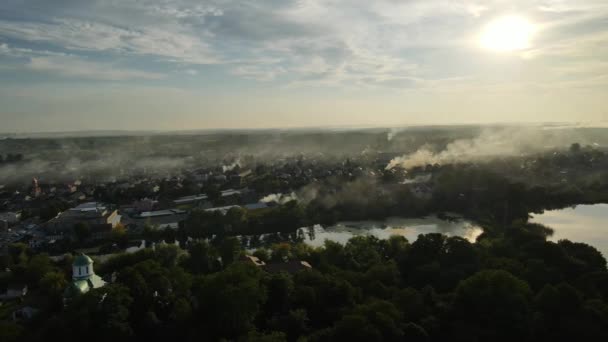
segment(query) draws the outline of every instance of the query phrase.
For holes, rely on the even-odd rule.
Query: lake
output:
[[[579,205],[574,208],[570,208],[546,211],[542,214],[533,215],[532,222],[539,223],[554,229],[554,235],[550,237],[550,241],[557,241],[561,239],[567,239],[576,242],[583,242],[593,246],[599,250],[605,257],[608,256],[608,232],[607,228],[608,216],[608,204],[597,204],[593,205]]]
[[[352,237],[362,235],[370,235],[378,237],[380,239],[387,239],[392,235],[398,235],[406,237],[411,242],[415,241],[419,234],[440,233],[450,236],[461,236],[472,242],[483,232],[481,228],[465,220],[460,219],[448,221],[440,219],[434,216],[430,216],[425,218],[409,219],[403,218],[389,218],[383,221],[367,221],[343,222],[331,227],[324,228],[319,225],[313,226],[311,235],[311,228],[302,228],[305,238],[305,242],[313,246],[322,246],[326,239],[344,244]]]

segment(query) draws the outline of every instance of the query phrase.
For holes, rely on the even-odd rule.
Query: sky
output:
[[[213,0],[1,0],[0,5],[0,132],[31,132],[89,130],[188,130],[192,129],[363,126],[395,126],[429,124],[540,122],[608,122],[608,0],[512,0],[490,1],[430,0]],[[512,23],[487,36],[502,18],[515,18],[528,24],[520,45],[507,45],[523,28]]]

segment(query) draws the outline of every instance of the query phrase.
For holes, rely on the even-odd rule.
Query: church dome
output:
[[[73,262],[73,266],[84,266],[91,265],[93,262],[93,260],[89,257],[86,255],[81,253],[81,254],[74,258]]]

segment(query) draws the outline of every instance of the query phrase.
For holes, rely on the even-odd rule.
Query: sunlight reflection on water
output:
[[[608,220],[608,204],[598,204],[594,205],[579,205],[574,208],[546,211],[542,214],[533,215],[532,222],[539,223],[554,229],[554,235],[549,239],[552,241],[557,241],[561,239],[567,239],[576,242],[584,242],[597,248],[605,257],[608,256],[608,236],[606,228]]]
[[[380,239],[387,239],[392,235],[400,235],[405,237],[411,242],[415,241],[419,234],[440,233],[450,236],[461,236],[472,242],[482,233],[482,229],[467,221],[459,219],[452,221],[442,220],[433,216],[420,219],[390,218],[384,221],[371,221],[343,222],[331,227],[325,228],[318,225],[314,226],[314,234],[309,234],[308,230],[304,228],[305,241],[312,246],[322,246],[325,240],[335,241],[344,244],[352,237],[360,235],[370,235],[378,237]]]

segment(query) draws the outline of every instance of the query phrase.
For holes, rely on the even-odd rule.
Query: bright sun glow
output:
[[[495,20],[488,24],[484,29],[480,38],[480,43],[482,47],[495,51],[505,52],[525,50],[530,47],[532,35],[534,34],[535,28],[533,24],[523,17],[517,16],[507,16]]]

